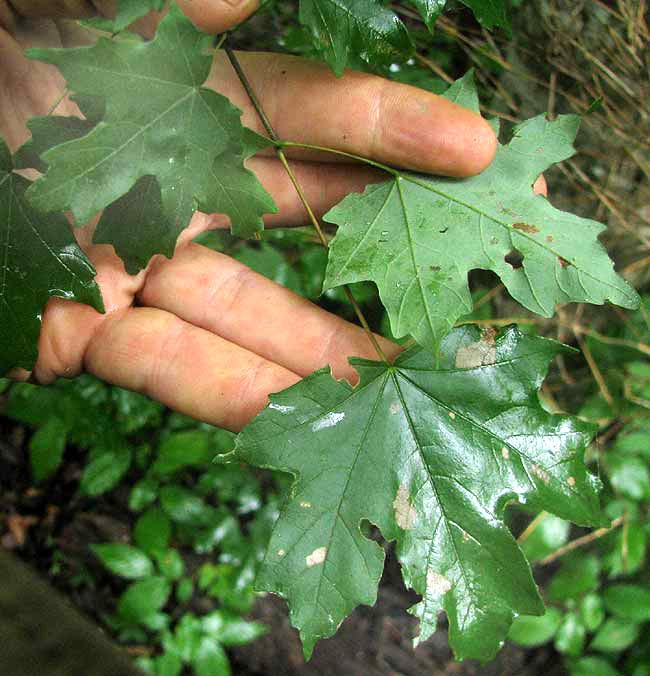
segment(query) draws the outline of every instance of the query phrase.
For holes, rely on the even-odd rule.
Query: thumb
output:
[[[177,0],[178,5],[189,19],[201,30],[208,33],[216,34],[221,33],[232,28],[246,19],[259,8],[259,0]]]

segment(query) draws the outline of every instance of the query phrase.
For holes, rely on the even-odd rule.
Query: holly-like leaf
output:
[[[29,185],[28,181],[14,173],[11,157],[5,143],[0,138],[0,376],[15,366],[31,370],[37,358],[37,347],[43,308],[48,299],[55,296],[88,304],[100,311],[104,311],[100,291],[94,280],[95,270],[74,240],[69,224],[62,215],[39,213],[28,204],[25,198],[25,192]]]
[[[510,25],[508,17],[507,8],[505,0],[461,0],[462,3],[471,9],[478,21],[485,27],[489,29],[496,27],[500,27],[509,29]]]
[[[437,20],[444,10],[448,0],[411,0],[412,4],[418,9],[427,27],[432,31]]]
[[[543,196],[533,194],[532,185],[543,171],[574,154],[573,142],[579,125],[579,117],[566,114],[551,122],[541,115],[516,126],[509,144],[499,146],[494,162],[479,176],[462,179],[438,178],[396,171],[390,181],[369,186],[363,194],[351,194],[329,212],[324,219],[340,226],[331,244],[324,289],[366,280],[375,282],[390,318],[392,333],[397,339],[410,334],[422,345],[434,350],[460,316],[473,310],[466,276],[473,269],[489,269],[498,274],[512,296],[530,310],[551,317],[557,304],[573,301],[601,304],[606,300],[631,309],[638,306],[638,294],[614,271],[613,264],[597,238],[605,225],[558,210]],[[467,77],[450,89],[448,97],[472,100]],[[513,253],[524,258],[519,267],[511,262]]]
[[[597,481],[584,469],[583,454],[593,430],[575,418],[554,416],[541,408],[537,395],[551,359],[565,348],[557,343],[508,329],[498,336],[469,326],[454,330],[444,341],[440,365],[436,369],[431,355],[417,346],[401,356],[393,366],[357,359],[352,361],[362,380],[357,387],[333,379],[326,368],[279,394],[271,395],[271,404],[238,436],[235,450],[225,458],[292,473],[296,478],[273,532],[257,583],[259,589],[277,593],[289,599],[293,624],[300,629],[306,654],[310,654],[317,639],[332,635],[343,619],[360,603],[373,604],[384,561],[384,549],[361,533],[364,522],[376,525],[385,539],[395,541],[406,584],[422,595],[422,601],[411,610],[421,621],[420,639],[425,639],[435,630],[437,614],[444,609],[449,617],[451,645],[459,658],[489,659],[500,647],[515,614],[541,614],[544,609],[524,556],[503,521],[506,504],[514,499],[586,525],[598,521]]]
[[[129,247],[129,268],[136,269],[154,250],[170,255],[176,238],[189,221],[194,210],[227,214],[233,222],[233,232],[247,237],[263,228],[262,214],[275,211],[275,204],[251,172],[244,168],[244,132],[239,112],[225,97],[201,86],[209,74],[212,58],[208,50],[211,38],[199,32],[173,5],[152,42],[100,38],[94,46],[75,49],[30,49],[29,56],[59,66],[73,91],[105,99],[106,115],[86,136],[53,147],[41,156],[48,166],[47,174],[29,189],[31,204],[50,210],[72,210],[78,225],[133,190],[106,218],[101,228],[102,241],[112,240],[106,232],[109,226],[115,227],[114,242],[122,253]],[[148,231],[139,235],[136,250],[127,240],[123,227],[131,228],[142,214],[129,208],[148,196],[154,203],[144,207]],[[150,177],[155,177],[161,194],[158,206]],[[126,224],[120,229],[115,222],[129,215]],[[150,227],[155,214],[163,225]]]
[[[376,66],[389,64],[396,59],[410,54],[413,50],[413,44],[406,27],[394,12],[386,8],[377,0],[301,0],[299,14],[300,20],[310,31],[316,48],[338,76],[341,75],[350,60],[361,59]]]
[[[485,27],[489,29],[496,27],[500,27],[509,30],[510,24],[505,0],[459,0],[472,10],[477,20]],[[417,8],[429,30],[433,31],[435,23],[444,10],[447,4],[447,0],[411,0],[412,4]]]

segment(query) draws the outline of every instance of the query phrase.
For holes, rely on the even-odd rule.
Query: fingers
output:
[[[205,330],[191,325],[171,314],[157,309],[135,308],[120,316],[109,318],[98,328],[84,355],[84,365],[87,372],[116,385],[139,392],[155,399],[175,410],[215,425],[238,431],[268,403],[268,393],[283,390],[299,380],[297,375]]]
[[[259,0],[177,0],[178,4],[187,17],[199,28],[208,33],[218,34],[230,29],[247,19],[259,7]]]
[[[348,362],[348,356],[359,356],[373,359],[377,356],[368,338],[362,329],[320,308],[294,293],[259,275],[235,260],[197,245],[192,244],[179,249],[172,260],[157,259],[151,267],[138,298],[141,303],[173,313],[187,322],[212,332],[302,376],[328,364],[332,366],[335,377],[355,379],[356,375]],[[379,337],[383,349],[390,357],[398,353],[398,347]]]
[[[445,99],[420,89],[367,74],[348,71],[343,78],[338,78],[324,65],[286,55],[243,53],[238,55],[244,70],[279,136],[284,139],[340,149],[392,165],[451,176],[463,176],[479,172],[490,163],[496,150],[496,138],[488,124],[480,116]],[[259,120],[225,56],[219,54],[207,84],[223,93],[244,111],[244,123],[261,131]]]

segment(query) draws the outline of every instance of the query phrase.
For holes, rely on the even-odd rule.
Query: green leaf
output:
[[[136,579],[148,577],[153,573],[153,564],[147,555],[142,551],[130,545],[118,543],[109,543],[105,544],[91,545],[90,547],[93,552],[100,560],[105,567],[113,573],[121,577],[128,579]]]
[[[161,508],[151,508],[141,516],[136,523],[134,529],[134,539],[137,545],[147,554],[151,554],[163,551],[167,549],[171,535],[171,524],[169,518]]]
[[[129,498],[129,508],[133,511],[141,511],[153,503],[158,496],[159,486],[156,480],[148,478],[144,478],[134,485]]]
[[[176,590],[176,596],[179,603],[185,603],[189,601],[192,597],[194,593],[194,581],[190,578],[183,578],[178,584]]]
[[[78,224],[84,224],[98,212],[133,190],[131,194],[103,216],[97,233],[98,241],[113,243],[122,254],[128,247],[128,267],[134,271],[155,251],[171,257],[176,239],[197,208],[208,213],[225,213],[232,218],[234,233],[247,236],[263,229],[262,214],[276,210],[272,200],[252,173],[244,168],[244,143],[240,112],[224,97],[202,86],[211,68],[210,37],[200,33],[178,8],[172,6],[152,42],[100,38],[94,46],[75,49],[30,49],[29,56],[58,66],[74,92],[104,97],[107,111],[102,121],[85,136],[50,149],[42,157],[49,166],[47,174],[29,189],[30,202],[49,210],[71,210]],[[145,223],[136,245],[129,230],[140,227],[137,219],[144,215]],[[166,229],[152,224],[159,205]],[[160,191],[160,206],[152,182],[144,177],[155,177]],[[142,210],[135,208],[146,197],[155,201]]]
[[[386,8],[377,0],[300,0],[299,19],[309,30],[315,46],[337,75],[341,75],[350,61],[354,64],[356,59],[361,59],[374,66],[387,65],[412,53],[414,48],[406,27],[394,12]]]
[[[650,499],[650,472],[647,461],[635,456],[619,455],[613,455],[607,458],[607,473],[611,483],[615,490],[622,495],[636,501],[644,499]]]
[[[438,18],[442,13],[447,3],[447,0],[411,0],[412,4],[417,8],[429,30],[433,32],[434,26]]]
[[[203,637],[200,642],[196,656],[193,662],[195,676],[230,676],[231,672],[229,660],[222,646],[216,641],[209,637]]]
[[[461,0],[462,3],[471,9],[479,22],[485,27],[489,29],[496,27],[500,27],[509,29],[510,25],[507,13],[507,5],[505,0]]]
[[[609,662],[601,658],[588,656],[577,660],[570,668],[570,676],[621,676],[621,673],[614,668]]]
[[[645,561],[647,535],[642,525],[635,522],[629,522],[614,533],[612,549],[604,558],[604,563],[609,572],[610,577],[614,577],[633,574],[639,570]]]
[[[202,465],[210,462],[214,453],[210,448],[210,438],[207,432],[200,430],[191,430],[176,433],[170,436],[162,442],[158,452],[158,456],[152,467],[152,472],[161,476],[172,474],[187,466]]]
[[[557,608],[547,608],[545,614],[537,617],[527,616],[519,616],[514,620],[509,632],[508,638],[518,644],[525,647],[535,647],[545,644],[553,638],[562,620],[562,614]]]
[[[581,601],[579,610],[581,619],[588,632],[594,632],[602,623],[605,617],[605,612],[602,597],[596,593],[589,593]]]
[[[169,597],[171,589],[170,583],[165,579],[161,577],[152,576],[134,583],[123,593],[118,602],[118,613],[123,619],[135,623],[142,623],[155,614],[165,605]]]
[[[170,580],[179,580],[183,575],[185,571],[185,566],[184,561],[180,553],[175,549],[169,549],[165,551],[158,550],[154,555],[159,568],[160,573],[166,578]]]
[[[644,622],[650,620],[650,588],[627,584],[619,584],[607,588],[604,592],[604,600],[606,608],[613,614],[622,619],[630,620],[636,622]]]
[[[570,525],[568,521],[559,518],[547,513],[545,513],[543,518],[534,530],[521,546],[524,553],[529,561],[537,561],[542,559],[566,543],[569,535]]]
[[[95,497],[112,489],[120,480],[129,469],[132,461],[132,454],[130,449],[126,447],[96,449],[91,460],[83,470],[80,483],[80,491],[85,495]]]
[[[99,288],[94,280],[95,269],[76,243],[66,219],[60,214],[41,214],[28,204],[24,193],[30,185],[28,181],[14,173],[11,157],[4,141],[0,137],[0,262],[0,369],[0,377],[15,366],[31,370],[36,360],[43,308],[50,297],[58,297],[85,303],[103,313],[103,305]]]
[[[166,653],[156,658],[155,663],[155,672],[156,676],[180,676],[183,670],[183,664],[181,659],[175,655]]]
[[[640,633],[640,629],[638,625],[628,621],[615,618],[609,618],[600,628],[590,645],[590,649],[602,652],[620,652],[626,649],[636,641]]]
[[[173,521],[190,526],[196,527],[201,526],[207,526],[213,523],[218,516],[218,512],[214,508],[207,504],[198,496],[194,495],[191,491],[180,486],[173,485],[161,488],[160,497],[162,506],[165,511]]]
[[[546,598],[551,601],[562,601],[579,597],[584,594],[598,588],[601,564],[598,558],[594,556],[582,556],[578,555],[565,560],[559,570],[552,579],[547,592]]]
[[[30,459],[34,480],[38,482],[45,480],[54,474],[60,465],[66,445],[67,437],[67,427],[61,419],[53,417],[42,427],[33,434],[29,442]]]
[[[253,641],[268,632],[267,627],[262,624],[255,622],[250,622],[238,616],[229,614],[218,610],[207,615],[202,618],[203,631],[218,642],[225,646],[245,645]]]
[[[556,649],[561,653],[572,656],[577,656],[581,654],[583,650],[586,638],[586,629],[578,615],[575,613],[568,613],[565,616],[556,633],[554,644]]]
[[[630,308],[638,306],[638,296],[632,287],[614,272],[613,265],[597,238],[604,225],[557,210],[544,196],[533,194],[532,185],[542,171],[574,154],[573,142],[580,120],[575,116],[560,116],[552,122],[541,115],[516,126],[509,144],[499,146],[494,162],[479,176],[462,179],[438,178],[396,171],[393,179],[367,187],[363,194],[351,194],[326,214],[324,219],[339,226],[330,248],[324,290],[364,280],[375,282],[390,318],[392,334],[398,338],[410,335],[423,346],[436,350],[442,338],[462,315],[473,310],[467,277],[470,270],[481,269],[494,270],[513,297],[530,310],[550,318],[557,304],[575,301],[602,304],[606,300]],[[521,267],[512,267],[509,255],[516,251],[524,257]]]
[[[114,18],[110,19],[103,17],[95,18],[84,21],[84,24],[97,29],[116,33],[124,30],[138,19],[146,15],[151,11],[160,11],[164,8],[165,0],[117,0],[117,10]]]
[[[374,604],[384,561],[384,549],[362,535],[362,524],[367,521],[377,526],[386,540],[395,540],[405,582],[424,598],[411,611],[421,619],[421,640],[435,631],[437,613],[444,608],[449,618],[451,644],[458,658],[490,659],[506,635],[514,614],[538,614],[544,611],[526,561],[502,520],[506,503],[515,499],[586,524],[599,519],[596,483],[586,471],[582,459],[591,429],[575,419],[550,415],[539,406],[537,395],[550,361],[562,348],[559,344],[509,329],[498,336],[481,334],[475,327],[462,327],[446,338],[440,367],[435,369],[432,356],[417,347],[401,355],[394,366],[359,359],[351,360],[362,378],[358,388],[334,379],[324,368],[282,393],[271,396],[271,403],[238,437],[235,451],[225,458],[292,473],[296,480],[275,527],[257,581],[258,589],[277,593],[288,599],[293,623],[300,630],[307,656],[317,639],[331,635],[358,603]],[[465,363],[480,342],[489,347],[489,364],[457,367],[460,356]]]
[[[194,615],[190,613],[185,613],[176,626],[174,634],[166,636],[163,642],[163,646],[166,651],[177,655],[185,662],[191,662],[196,656],[202,635],[202,625],[200,620]]]

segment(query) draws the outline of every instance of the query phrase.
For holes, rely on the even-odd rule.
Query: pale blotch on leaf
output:
[[[502,457],[506,460],[508,460],[510,456],[509,450],[505,445],[501,450]]]
[[[277,554],[279,557],[283,557],[286,553],[287,552],[283,549],[279,549],[277,552]]]
[[[569,476],[567,480],[568,485],[572,487],[575,486],[576,482],[575,478],[573,476]]]
[[[427,591],[437,595],[443,595],[449,591],[452,586],[450,581],[445,577],[439,573],[429,568],[426,575],[426,579]]]
[[[398,489],[397,494],[393,503],[393,507],[395,512],[395,519],[398,526],[404,530],[410,530],[413,528],[417,515],[416,511],[410,501],[409,490],[407,484],[401,484]]]
[[[453,411],[449,411],[448,413],[449,417],[453,420],[455,419],[456,415]]]
[[[455,364],[456,368],[475,368],[494,364],[496,360],[495,333],[494,329],[487,329],[482,333],[481,340],[459,348],[456,355]]]
[[[300,503],[300,507],[305,508],[311,508],[312,506],[312,502],[302,501]]]
[[[312,567],[316,565],[322,564],[325,560],[327,553],[327,547],[322,546],[316,549],[309,555],[306,558],[306,563],[308,567]]]
[[[533,464],[531,468],[531,473],[546,483],[548,483],[550,479],[550,475],[542,468],[538,464]]]
[[[397,402],[395,402],[390,405],[390,412],[393,416],[394,415],[400,412],[401,408],[400,404]]]

